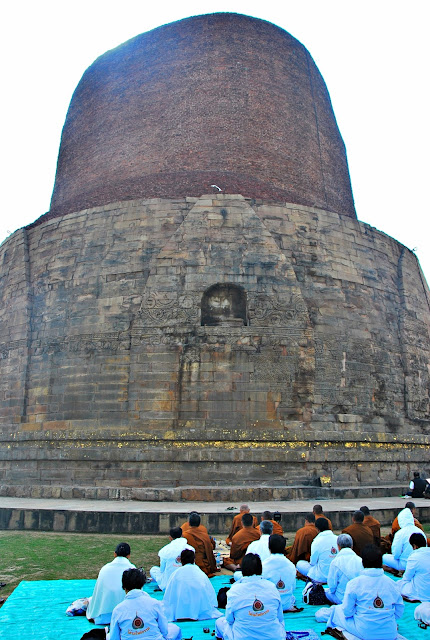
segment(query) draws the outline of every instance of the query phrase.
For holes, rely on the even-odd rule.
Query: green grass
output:
[[[6,586],[0,591],[0,597],[8,596],[21,580],[86,579],[97,578],[100,567],[113,559],[113,551],[118,543],[124,541],[129,542],[131,549],[130,561],[139,567],[143,566],[147,572],[151,566],[158,563],[158,550],[168,542],[168,536],[131,536],[91,534],[68,534],[44,532],[0,531],[0,582],[7,582]]]

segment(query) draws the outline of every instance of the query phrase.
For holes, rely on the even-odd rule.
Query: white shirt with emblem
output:
[[[163,640],[167,637],[168,631],[168,624],[160,602],[151,597],[146,593],[138,589],[133,589],[127,593],[123,602],[116,606],[112,614],[111,624],[110,629],[109,640],[130,640],[130,638],[145,638],[145,640]]]
[[[282,607],[284,611],[291,608],[295,602],[293,594],[296,584],[296,566],[282,554],[269,554],[271,555],[262,562],[262,576],[274,584],[281,598]]]
[[[341,548],[337,556],[331,563],[329,569],[327,581],[328,588],[331,593],[336,596],[338,602],[342,602],[347,584],[352,579],[360,575],[363,570],[362,559],[350,548]]]
[[[232,627],[234,640],[285,640],[285,627],[283,617],[283,611],[280,596],[274,584],[260,576],[243,576],[241,581],[235,583],[227,593],[226,620]]]
[[[337,536],[330,530],[326,530],[319,533],[314,539],[311,545],[310,569],[309,567],[308,577],[317,582],[326,582],[331,562],[337,555]]]
[[[185,549],[189,549],[195,551],[194,547],[190,546],[184,536],[173,540],[158,551],[158,555],[160,559],[160,567],[152,567],[150,571],[151,578],[155,579],[160,589],[165,590],[170,577],[178,568],[182,566],[180,559],[181,552]]]

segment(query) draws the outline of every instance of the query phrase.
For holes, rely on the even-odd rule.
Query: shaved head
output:
[[[249,513],[250,509],[248,505],[246,504],[242,504],[240,507],[240,512],[244,512]]]

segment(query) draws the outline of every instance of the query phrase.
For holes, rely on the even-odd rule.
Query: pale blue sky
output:
[[[73,91],[85,69],[101,54],[133,36],[165,23],[197,14],[218,11],[234,11],[269,20],[288,31],[308,48],[326,81],[340,129],[346,145],[358,218],[382,230],[416,251],[428,280],[430,276],[429,169],[428,151],[430,144],[428,88],[429,76],[428,31],[430,4],[427,0],[412,0],[408,3],[392,0],[291,0],[258,2],[251,0],[162,2],[79,0],[67,3],[62,0],[29,1],[10,3],[2,12],[1,48],[3,92],[0,104],[2,152],[2,209],[0,217],[0,241],[16,229],[33,221],[49,209],[61,130]]]

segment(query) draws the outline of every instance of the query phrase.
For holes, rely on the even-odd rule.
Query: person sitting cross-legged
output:
[[[260,522],[259,528],[261,535],[259,539],[251,543],[247,549],[247,553],[251,553],[258,554],[260,557],[262,562],[268,557],[270,556],[269,545],[269,539],[272,534],[273,530],[273,523],[269,520],[264,520]]]
[[[260,540],[260,529],[254,527],[254,517],[249,513],[244,513],[242,516],[242,527],[233,536],[231,542],[231,549],[229,557],[224,558],[223,563],[224,568],[233,571],[238,570],[250,544],[255,541]]]
[[[424,537],[422,534],[414,533],[409,537],[409,542],[413,550],[406,562],[406,568],[402,578],[397,584],[401,594],[404,598],[415,601],[430,602],[430,550]]]
[[[160,567],[155,566],[150,569],[150,575],[157,583],[161,590],[165,590],[168,581],[173,572],[177,569],[182,566],[180,560],[180,554],[185,548],[195,551],[193,547],[188,544],[186,539],[182,535],[182,530],[180,527],[170,528],[170,543],[161,548],[158,554],[160,561]]]
[[[180,553],[181,565],[170,577],[165,590],[163,601],[163,605],[166,616],[169,621],[180,620],[202,620],[216,618],[222,615],[217,608],[217,597],[214,589],[208,577],[195,563],[195,552],[189,549],[185,549]]]
[[[146,575],[142,570],[134,568],[124,571],[122,577],[122,584],[125,594],[124,600],[114,608],[110,626],[110,631],[107,635],[107,640],[127,640],[141,635],[152,640],[180,640],[183,635],[178,625],[168,623],[163,611],[162,604],[141,590],[146,581]]]
[[[250,507],[246,504],[242,504],[240,507],[240,512],[234,516],[229,533],[226,539],[226,544],[231,547],[233,536],[242,529],[243,525],[242,518],[244,514],[250,514]],[[258,522],[255,516],[251,515],[252,519],[252,527],[258,527]]]
[[[196,512],[191,512],[188,521],[190,527],[183,532],[183,536],[187,541],[189,545],[195,549],[195,561],[198,567],[209,577],[214,577],[216,570],[216,563],[213,552],[214,546],[214,541],[208,534],[206,528],[201,525],[201,520],[200,515]]]
[[[329,614],[326,629],[335,628],[348,633],[351,640],[395,640],[398,634],[397,629],[397,620],[403,615],[404,605],[402,599],[395,582],[384,574],[382,567],[382,551],[373,544],[365,547],[362,551],[363,573],[359,576],[349,581],[346,587],[343,603],[332,607]]]
[[[295,598],[293,594],[296,584],[296,569],[293,563],[285,557],[284,553],[286,545],[286,540],[282,535],[272,534],[269,539],[269,544],[270,556],[263,561],[262,566],[262,576],[271,582],[275,585],[281,598],[282,607],[284,612],[294,612],[301,611],[295,605]]]
[[[227,602],[225,615],[217,620],[215,624],[215,635],[218,640],[285,640],[285,629],[281,599],[277,589],[274,584],[262,577],[262,565],[260,557],[256,554],[246,554],[242,563],[243,578],[238,582],[234,583],[227,593]]]
[[[349,534],[340,534],[337,539],[337,544],[339,552],[336,558],[331,562],[328,574],[327,583],[327,587],[325,591],[326,598],[333,604],[339,604],[343,602],[346,586],[350,580],[360,575],[363,570],[363,566],[361,558],[352,550],[353,544],[353,540]],[[324,606],[315,613],[316,620],[319,622],[325,622],[328,620],[330,609]]]
[[[131,551],[128,543],[119,543],[115,549],[113,561],[103,566],[100,570],[93,593],[89,601],[86,613],[87,619],[94,620],[96,625],[110,624],[113,609],[124,599],[124,593],[121,582],[123,573],[127,569],[136,567],[129,560]]]
[[[311,544],[319,532],[315,526],[315,516],[312,512],[305,515],[304,526],[298,529],[296,533],[293,545],[286,549],[286,556],[294,565],[300,560],[310,561]]]
[[[363,506],[359,509],[364,515],[363,525],[367,526],[372,531],[374,538],[374,544],[379,547],[380,544],[381,537],[380,526],[380,522],[371,515],[368,506]]]
[[[353,540],[353,551],[357,554],[361,556],[361,551],[366,545],[374,543],[374,535],[372,530],[367,526],[363,524],[365,516],[363,512],[357,509],[352,516],[352,524],[342,530],[342,532],[350,535]]]
[[[414,525],[414,518],[410,509],[405,507],[398,515],[398,521],[401,529],[395,533],[391,549],[392,554],[383,554],[383,564],[387,567],[396,571],[404,571],[406,568],[406,562],[413,550],[409,542],[410,537],[414,532],[420,535],[427,541],[424,533],[419,528]]]
[[[258,540],[251,542],[247,548],[245,555],[251,553],[259,555],[262,562],[267,558],[270,557],[269,540],[272,534],[273,526],[272,522],[264,520],[260,523],[259,527],[261,535]],[[240,569],[234,572],[234,579],[237,581],[242,578],[242,573]]]
[[[337,555],[337,538],[329,528],[328,520],[324,518],[318,518],[314,524],[319,532],[313,541],[311,547],[311,552],[310,563],[303,560],[298,561],[296,567],[298,573],[308,577],[314,581],[323,583],[327,582],[328,573],[331,562]]]
[[[261,514],[261,521],[267,520],[268,521],[272,522],[273,528],[273,529],[272,533],[278,535],[283,535],[283,529],[279,522],[273,519],[273,513],[267,510]]]

